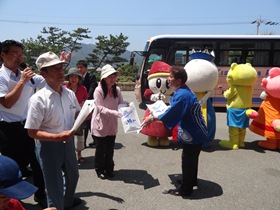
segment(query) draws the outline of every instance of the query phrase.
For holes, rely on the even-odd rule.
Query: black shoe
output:
[[[40,199],[34,196],[34,201],[36,202],[44,209],[48,207],[47,205],[47,201],[46,198],[40,198]]]
[[[65,209],[70,209],[81,204],[82,202],[82,200],[80,198],[76,197],[74,197],[72,206],[68,207],[65,207]]]

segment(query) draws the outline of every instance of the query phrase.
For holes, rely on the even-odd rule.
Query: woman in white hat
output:
[[[87,90],[85,86],[81,85],[83,77],[82,76],[78,70],[77,68],[70,68],[68,72],[65,76],[65,79],[70,82],[64,86],[69,89],[70,89],[74,92],[81,107],[82,107],[86,99],[87,100],[88,99],[88,95]],[[84,142],[82,125],[79,130],[79,134],[77,131],[75,134],[77,138],[77,146],[76,144],[77,158],[79,163],[83,163],[85,160],[82,156],[81,152],[84,148]]]
[[[114,162],[113,158],[114,152],[114,148],[118,125],[118,120],[122,115],[118,110],[118,104],[124,103],[123,98],[121,94],[120,88],[116,86],[116,81],[119,76],[119,72],[114,69],[111,65],[107,64],[102,68],[101,73],[101,80],[94,92],[94,96],[96,107],[93,112],[92,116],[91,125],[91,129],[93,137],[96,143],[95,160],[95,169],[98,177],[102,179],[111,178],[115,175],[113,173],[114,167]]]

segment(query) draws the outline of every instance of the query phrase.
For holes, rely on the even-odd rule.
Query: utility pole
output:
[[[261,24],[270,25],[276,25],[280,24],[278,22],[274,22],[269,20],[265,20],[261,19],[261,15],[259,18],[260,19],[258,19],[250,23],[252,24],[256,24],[257,28],[256,34],[258,35],[259,33],[259,28]]]

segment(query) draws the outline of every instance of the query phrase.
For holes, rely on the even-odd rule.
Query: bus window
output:
[[[251,62],[252,66],[265,66],[269,65],[269,52],[267,51],[254,51],[254,56],[252,60],[253,60],[252,64]]]
[[[258,81],[254,87],[254,93],[252,101],[252,107],[257,108],[261,102],[259,95],[263,90],[261,83],[262,78],[267,76],[267,70],[274,66],[280,66],[280,36],[276,35],[160,35],[149,38],[145,48],[146,54],[144,56],[142,65],[138,77],[138,83],[140,88],[137,89],[141,98],[139,107],[146,108],[147,100],[143,97],[145,91],[148,87],[147,77],[151,66],[154,61],[159,60],[163,61],[171,65],[179,65],[184,66],[189,60],[189,56],[193,50],[198,52],[206,49],[210,52],[214,51],[215,55],[214,63],[216,64],[219,70],[219,78],[218,83],[214,91],[216,93],[213,97],[213,106],[222,110],[225,110],[226,104],[226,100],[221,93],[228,88],[226,81],[226,76],[231,64],[234,62],[238,64],[251,63],[258,73],[259,76]]]
[[[280,66],[280,51],[275,51],[274,54],[273,58],[274,56],[273,61],[273,66]]]
[[[175,55],[175,59],[174,64],[177,65],[185,65],[187,62],[187,55],[186,51],[185,51],[180,50],[176,51]]]

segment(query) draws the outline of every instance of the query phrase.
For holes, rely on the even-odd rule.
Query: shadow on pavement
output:
[[[144,146],[154,149],[168,149],[177,150],[182,148],[180,144],[179,144],[174,141],[170,140],[170,145],[168,146],[160,146],[152,147],[147,144],[147,142],[140,144],[143,146]]]
[[[94,156],[90,156],[88,157],[84,157],[85,161],[83,163],[79,163],[78,166],[79,169],[90,169],[88,170],[94,169],[95,156],[94,158]]]
[[[86,197],[91,197],[93,196],[105,198],[115,201],[119,203],[123,203],[125,202],[122,198],[118,197],[117,197],[110,195],[100,192],[81,192],[74,194],[81,198]]]
[[[160,184],[158,179],[154,179],[151,175],[146,172],[148,171],[142,170],[138,170],[120,169],[122,170],[115,171],[115,176],[109,180],[116,181],[122,181],[126,183],[139,185],[143,185],[144,189],[148,189],[157,186],[161,185]]]
[[[194,189],[193,193],[189,199],[194,199],[192,200],[199,199],[203,199],[220,196],[223,194],[223,190],[221,186],[218,184],[210,181],[199,179],[198,180],[198,189]],[[170,179],[172,184],[177,188],[179,187],[178,179],[181,179],[181,174],[171,174],[169,175],[168,175]]]
[[[240,150],[253,150],[260,153],[265,153],[265,150],[262,148],[258,146],[258,141],[260,140],[254,140],[256,141],[248,142],[244,142],[245,146],[244,148],[240,148]],[[231,150],[229,149],[223,148],[219,145],[219,141],[220,143],[221,139],[214,139],[214,140],[210,146],[210,147],[202,149],[202,151],[207,152],[209,152],[222,151]]]

